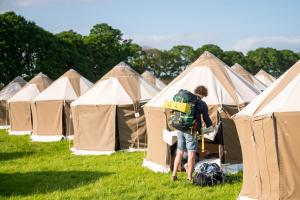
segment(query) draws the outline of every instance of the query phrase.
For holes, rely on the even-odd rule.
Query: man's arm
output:
[[[209,118],[208,108],[207,104],[204,102],[203,101],[202,111],[203,119],[206,125],[206,127],[210,127],[212,124],[210,117]]]

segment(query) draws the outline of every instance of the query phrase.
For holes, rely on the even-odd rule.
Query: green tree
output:
[[[22,17],[17,15],[13,12],[8,12],[0,15],[0,80],[5,84],[12,80],[16,75],[22,75],[29,78],[33,76],[35,72],[36,62],[38,55],[43,47],[42,41],[48,33],[44,31],[32,22],[27,21]]]
[[[197,49],[196,49],[195,53],[196,57],[198,57],[204,53],[206,51],[208,51],[213,54],[220,59],[222,59],[223,55],[223,51],[219,46],[211,44],[206,44],[201,47]]]
[[[99,78],[107,72],[114,66],[120,62],[128,59],[124,55],[122,51],[122,34],[120,30],[113,28],[107,24],[103,23],[104,24],[97,24],[90,30],[90,34],[84,38],[84,42],[87,46],[90,55],[90,58],[95,75],[99,77]]]
[[[246,58],[242,52],[234,51],[224,51],[223,54],[222,60],[229,66],[231,66],[235,64],[236,63],[238,63],[242,65],[243,66],[247,66],[248,62]]]
[[[294,64],[298,61],[299,57],[296,53],[290,50],[282,50],[280,51],[283,57],[282,63],[283,62],[282,66],[280,68],[280,74],[284,73],[287,70]]]
[[[192,47],[184,45],[177,45],[179,46],[175,46],[170,49],[169,52],[174,58],[175,56],[175,61],[173,62],[177,63],[177,66],[182,69],[186,68],[186,66],[187,66],[193,62],[198,57],[196,57],[194,49]]]
[[[247,57],[252,67],[251,66],[251,71],[253,74],[257,73],[260,69],[263,69],[269,73],[276,77],[280,76],[284,71],[284,65],[283,58],[284,60],[283,54],[279,51],[273,48],[258,48],[257,50],[251,51],[248,52]]]
[[[136,44],[131,44],[127,47],[127,52],[131,52],[128,54],[130,54],[127,59],[127,63],[134,69],[139,73],[143,73],[147,68],[149,64],[149,60],[148,60],[146,52],[140,46]]]
[[[64,55],[63,62],[66,69],[73,68],[78,71],[89,79],[93,81],[95,81],[100,77],[95,77],[94,74],[92,64],[90,61],[90,56],[88,53],[87,46],[83,41],[83,36],[77,33],[72,30],[68,30],[70,31],[66,31],[56,34],[56,35],[59,40],[59,41],[63,55]]]

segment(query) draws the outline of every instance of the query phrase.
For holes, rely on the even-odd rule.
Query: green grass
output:
[[[69,149],[70,145],[67,141],[63,141],[54,143],[35,143],[31,142],[29,136],[8,136],[5,131],[0,131],[0,199],[109,199],[170,199],[174,200],[181,199],[236,199],[240,190],[241,184],[241,175],[234,176],[234,182],[212,187],[197,187],[185,181],[185,173],[179,173],[179,181],[173,182],[170,181],[170,174],[155,173],[147,169],[142,167],[142,161],[145,156],[144,152],[131,153],[119,152],[110,156],[75,156],[70,153]]]

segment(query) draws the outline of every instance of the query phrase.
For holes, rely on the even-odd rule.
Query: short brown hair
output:
[[[208,95],[208,91],[206,87],[201,85],[199,86],[197,86],[194,91],[194,93],[202,96],[205,97]]]

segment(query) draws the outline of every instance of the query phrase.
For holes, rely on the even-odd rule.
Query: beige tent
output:
[[[157,78],[150,72],[146,70],[142,75],[143,78],[145,79],[160,90],[161,90],[166,87],[166,84],[161,81],[161,80]]]
[[[72,121],[70,117],[70,103],[76,99],[90,89],[93,84],[74,70],[70,69],[59,78],[50,86],[40,94],[34,99],[32,104],[33,112],[33,129],[32,140],[35,141],[47,142],[52,141],[59,141],[65,136],[67,137],[73,135],[73,128]]]
[[[267,87],[267,86],[246,70],[240,65],[237,63],[236,63],[230,68],[241,76],[247,81],[255,88],[259,91],[264,91]]]
[[[230,163],[242,163],[242,158],[240,146],[233,120],[230,119],[230,116],[238,112],[238,110],[257,96],[259,92],[233,71],[227,65],[210,53],[206,51],[201,56],[176,78],[163,90],[145,105],[144,109],[147,123],[148,141],[148,150],[146,159],[144,161],[144,166],[156,171],[164,172],[169,171],[171,163],[170,148],[162,139],[163,137],[163,129],[166,129],[166,122],[167,112],[164,112],[163,106],[165,100],[171,100],[176,93],[181,89],[186,89],[192,92],[197,85],[205,85],[208,89],[208,96],[203,100],[209,105],[209,113],[215,127],[221,119],[223,132],[222,136],[224,146],[220,149],[219,156],[222,158],[223,162]]]
[[[272,84],[272,83],[277,79],[273,77],[273,76],[266,72],[262,69],[254,76],[258,79],[263,83],[268,86]]]
[[[15,135],[24,134],[30,134],[32,131],[32,117],[31,102],[35,97],[52,83],[52,81],[45,75],[41,73],[37,75],[32,79],[20,90],[13,96],[8,100],[9,108],[10,124],[11,126],[9,132],[11,134],[17,134]]]
[[[243,184],[239,199],[300,199],[300,170],[300,162],[299,158],[300,146],[299,147],[300,139],[299,134],[300,104],[299,100],[300,88],[300,60],[247,106],[233,118],[237,127],[242,149],[244,164]]]
[[[26,83],[26,81],[21,77],[19,76],[14,79],[6,86],[0,91],[0,129],[5,129],[9,128],[9,120],[8,105],[7,100],[19,91]]]
[[[126,64],[122,62],[117,65],[96,83],[94,87],[71,104],[74,128],[74,146],[72,149],[75,154],[110,154],[119,149],[125,149],[129,150],[146,148],[146,131],[145,118],[141,106],[158,93],[158,89],[145,80],[136,72]]]

